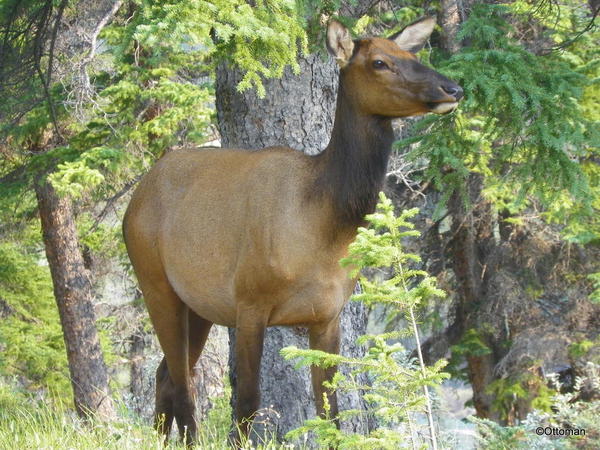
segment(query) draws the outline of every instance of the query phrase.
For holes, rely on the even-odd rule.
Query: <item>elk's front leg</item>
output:
[[[340,427],[337,419],[338,407],[336,392],[323,386],[323,381],[331,381],[337,370],[337,366],[331,367],[325,369],[315,366],[311,367],[312,382],[317,413],[320,417],[325,417],[324,400],[323,395],[327,395],[328,402],[330,406],[329,417],[335,417],[336,426]],[[310,348],[327,352],[338,354],[340,345],[340,335],[339,316],[332,321],[325,324],[313,325],[309,331],[309,342]]]
[[[260,367],[266,323],[266,317],[256,311],[256,307],[246,307],[238,306],[236,333],[236,354],[237,388],[236,420],[240,435],[247,437],[254,416],[260,405],[260,393],[259,389]]]

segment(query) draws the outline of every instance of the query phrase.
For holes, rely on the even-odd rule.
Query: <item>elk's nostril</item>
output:
[[[441,87],[443,91],[449,95],[453,96],[456,100],[460,100],[463,96],[463,91],[461,87],[456,85],[442,85]]]

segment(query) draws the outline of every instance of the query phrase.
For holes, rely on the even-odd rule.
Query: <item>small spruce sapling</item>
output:
[[[417,209],[405,210],[399,217],[395,216],[392,202],[381,193],[376,213],[366,216],[371,228],[359,228],[357,237],[349,247],[349,255],[340,262],[342,266],[350,268],[350,276],[355,277],[365,268],[392,269],[392,276],[387,279],[368,280],[364,275],[360,277],[363,293],[355,295],[351,299],[371,305],[379,303],[385,305],[390,313],[395,315],[403,314],[410,325],[410,329],[360,337],[358,343],[370,346],[363,358],[353,358],[311,350],[303,350],[293,347],[284,348],[281,352],[286,359],[298,359],[298,366],[315,365],[327,367],[343,364],[350,369],[348,374],[337,373],[328,387],[338,390],[360,391],[363,395],[378,423],[378,427],[367,434],[349,433],[338,430],[333,417],[317,418],[305,421],[304,425],[288,433],[288,439],[295,439],[311,431],[315,433],[318,443],[326,447],[375,449],[400,448],[410,442],[413,448],[423,445],[418,436],[428,435],[431,448],[437,448],[437,443],[428,387],[440,384],[449,375],[441,371],[447,362],[441,360],[430,367],[425,366],[421,353],[415,310],[431,297],[444,297],[445,293],[436,287],[435,279],[423,271],[410,268],[409,263],[421,261],[418,256],[407,252],[403,249],[403,239],[420,235],[408,220],[417,214]],[[416,340],[418,359],[412,359],[397,339],[412,334]],[[421,433],[414,414],[423,414],[427,416],[428,432]],[[349,410],[340,412],[339,417],[341,421],[350,416],[365,415],[364,411]],[[367,373],[373,384],[369,386],[356,382],[360,373]]]

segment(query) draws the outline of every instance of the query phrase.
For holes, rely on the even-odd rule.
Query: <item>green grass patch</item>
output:
[[[0,450],[28,449],[127,450],[138,450],[187,449],[178,440],[177,429],[173,429],[168,445],[163,446],[162,439],[148,422],[132,415],[122,404],[118,418],[110,422],[83,421],[70,409],[57,405],[58,400],[48,402],[33,398],[29,392],[17,390],[0,379]],[[209,412],[205,420],[199,423],[198,445],[194,448],[212,450],[229,450],[228,435],[231,424],[231,409],[229,403],[229,394],[225,392],[224,396],[213,399],[213,407]],[[249,443],[243,448],[254,448],[264,450],[273,450],[283,448],[289,448],[272,440],[257,446]]]

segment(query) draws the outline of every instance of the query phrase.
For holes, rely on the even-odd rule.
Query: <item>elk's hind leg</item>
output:
[[[165,436],[165,440],[168,439],[174,418],[172,397],[174,393],[174,388],[170,379],[165,358],[164,356],[157,369],[156,374],[155,403],[155,408],[154,427],[160,434]]]
[[[190,433],[182,434],[186,430],[186,416],[187,412],[185,409],[179,410],[173,404],[178,401],[172,380],[171,380],[167,366],[166,357],[163,357],[156,374],[156,403],[155,428],[162,434],[168,437],[172,426],[173,418],[177,422],[181,437],[190,443],[191,439]],[[195,405],[193,379],[194,376],[193,369],[202,352],[212,326],[212,322],[207,321],[188,309],[188,364],[190,372],[190,387],[192,399]],[[193,409],[190,414],[194,417]]]
[[[188,322],[189,330],[188,328],[189,362],[190,373],[193,378],[193,370],[203,350],[213,323],[199,316],[191,310],[188,310]]]
[[[140,279],[145,302],[162,349],[165,356],[157,371],[155,425],[158,431],[168,436],[173,420],[177,421],[180,435],[189,444],[194,443],[196,436],[196,425],[194,415],[195,404],[194,399],[194,394],[190,372],[190,356],[189,333],[190,328],[188,307],[179,299],[166,280],[158,280],[154,278],[151,283],[145,283]]]

